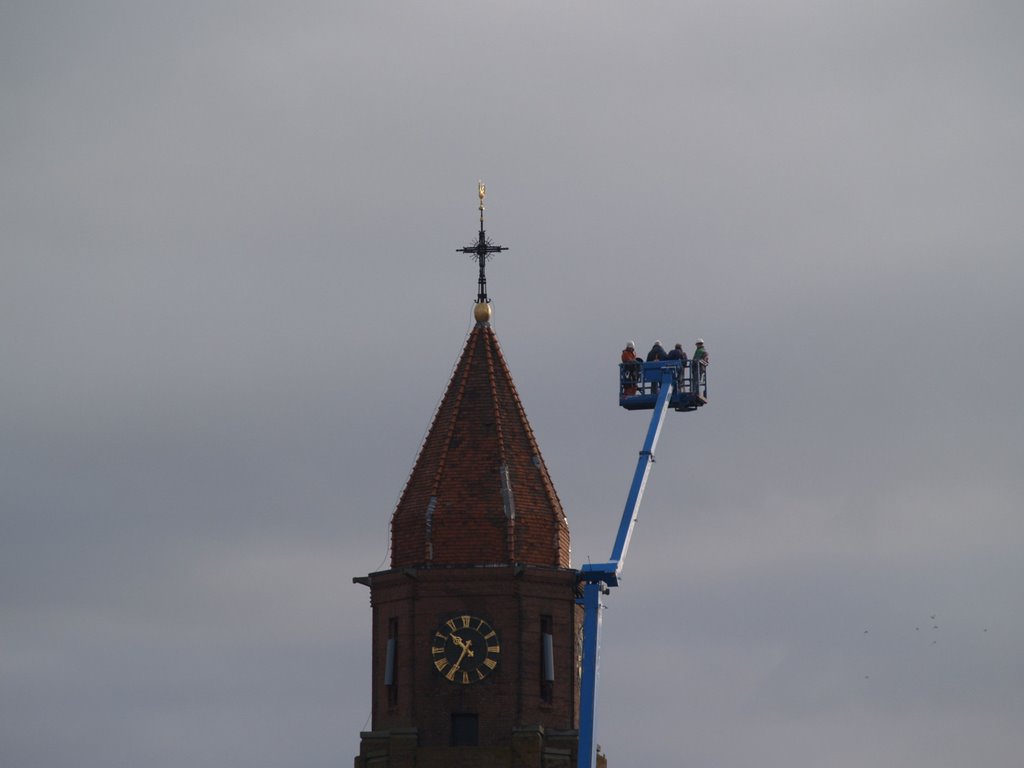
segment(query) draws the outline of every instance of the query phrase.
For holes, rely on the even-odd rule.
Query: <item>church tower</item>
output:
[[[486,290],[485,264],[492,255],[506,249],[486,239],[483,220],[485,187],[481,183],[479,241],[463,250],[479,262],[479,277],[475,321],[391,520],[391,568],[354,580],[369,587],[372,610],[372,730],[363,733],[355,768],[567,768],[576,766],[580,691],[578,659],[582,609],[577,605],[579,574],[571,568],[568,524],[490,323],[491,307]]]

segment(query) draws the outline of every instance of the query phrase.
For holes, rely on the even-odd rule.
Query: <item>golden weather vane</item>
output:
[[[478,191],[480,203],[479,202],[480,222],[481,231],[483,231],[484,217],[484,212],[485,208],[484,204],[484,200],[486,193],[486,186],[481,179],[478,183]]]

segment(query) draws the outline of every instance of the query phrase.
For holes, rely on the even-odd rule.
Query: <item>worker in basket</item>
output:
[[[623,387],[622,391],[624,396],[631,396],[637,394],[637,383],[640,377],[640,363],[637,359],[634,342],[631,339],[621,353],[621,360],[624,365],[623,370]]]
[[[696,348],[692,358],[692,391],[698,393],[702,383],[706,390],[706,368],[709,363],[709,354],[706,349],[703,340],[699,338],[696,341]]]

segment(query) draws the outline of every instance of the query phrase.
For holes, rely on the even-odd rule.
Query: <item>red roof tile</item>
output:
[[[477,324],[471,332],[392,518],[392,567],[507,564],[511,563],[570,568],[569,527],[494,333],[488,323]]]

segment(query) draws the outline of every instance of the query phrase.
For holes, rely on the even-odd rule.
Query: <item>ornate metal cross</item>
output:
[[[485,267],[486,262],[491,255],[509,249],[502,246],[493,245],[490,240],[486,237],[484,227],[484,200],[486,192],[485,184],[481,181],[478,185],[480,220],[480,227],[476,244],[456,250],[470,255],[478,261],[479,267],[478,290],[477,303],[489,303],[491,299],[487,298]]]

